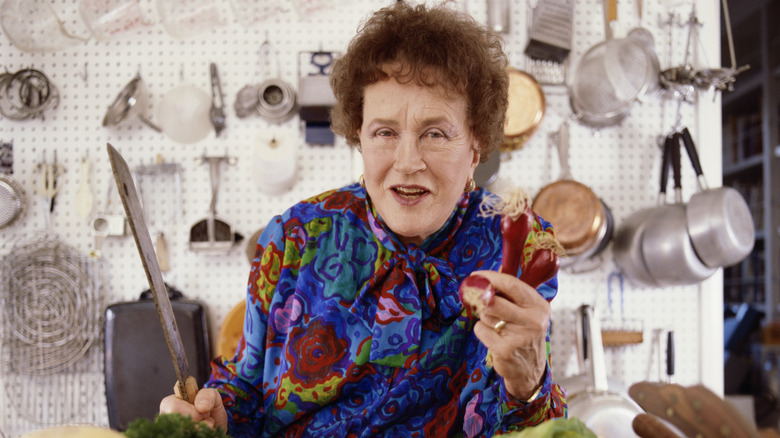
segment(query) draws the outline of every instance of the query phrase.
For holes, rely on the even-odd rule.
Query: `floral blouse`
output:
[[[405,245],[385,226],[362,187],[355,184],[305,200],[271,221],[260,237],[249,277],[244,332],[235,357],[215,359],[207,386],[219,389],[228,412],[229,434],[235,437],[262,436],[370,437],[377,436],[490,436],[566,415],[565,393],[551,378],[549,332],[547,338],[548,365],[540,395],[529,404],[514,399],[507,393],[501,377],[485,364],[487,350],[473,333],[474,319],[468,316],[457,295],[461,280],[475,270],[499,270],[502,248],[499,217],[482,217],[478,208],[486,192],[479,190],[463,195],[444,227],[420,245]],[[557,293],[557,277],[537,289],[549,302]]]

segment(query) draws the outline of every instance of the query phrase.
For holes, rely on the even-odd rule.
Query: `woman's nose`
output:
[[[423,170],[425,169],[426,165],[423,159],[423,156],[418,139],[414,136],[402,136],[396,151],[394,167],[397,171],[405,173],[412,173]]]

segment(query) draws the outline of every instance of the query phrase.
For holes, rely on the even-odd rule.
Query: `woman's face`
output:
[[[359,135],[364,165],[365,187],[374,205],[385,222],[404,242],[420,244],[429,236],[442,227],[453,211],[479,161],[478,145],[467,123],[465,97],[445,95],[444,89],[419,86],[413,81],[402,84],[392,78],[365,87],[364,93],[363,120]]]

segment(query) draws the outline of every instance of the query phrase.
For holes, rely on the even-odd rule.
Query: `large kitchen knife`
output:
[[[115,180],[134,239],[136,243],[153,297],[177,378],[175,392],[178,397],[190,403],[194,403],[194,398],[198,391],[198,387],[194,377],[189,375],[189,365],[181,337],[171,305],[167,287],[164,283],[152,241],[147,227],[145,223],[141,204],[130,169],[121,155],[111,144],[106,144]]]

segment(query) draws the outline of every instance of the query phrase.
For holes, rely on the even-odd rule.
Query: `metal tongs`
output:
[[[226,121],[224,109],[224,98],[216,64],[212,62],[210,65],[210,71],[212,90],[212,105],[210,111],[211,122],[215,130],[216,136],[219,137],[220,133],[226,128]]]

